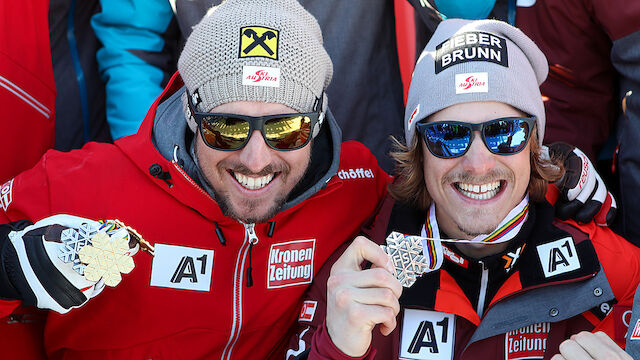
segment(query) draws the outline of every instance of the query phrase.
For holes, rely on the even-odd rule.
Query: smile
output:
[[[250,190],[257,190],[262,188],[268,185],[273,179],[275,175],[273,173],[263,176],[257,177],[253,177],[233,172],[233,175],[237,182],[243,187]]]
[[[463,195],[469,198],[476,200],[485,200],[490,199],[497,195],[500,191],[502,187],[501,181],[494,181],[494,182],[483,184],[477,185],[479,184],[454,183],[456,189]]]

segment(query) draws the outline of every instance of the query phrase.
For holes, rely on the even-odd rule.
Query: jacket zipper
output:
[[[245,236],[236,260],[234,275],[233,304],[233,319],[231,331],[229,339],[222,354],[221,359],[226,360],[231,359],[231,354],[240,334],[242,324],[242,320],[243,280],[244,266],[248,254],[252,246],[258,243],[258,239],[255,232],[255,223],[248,224],[242,223],[245,229]]]
[[[476,311],[479,317],[482,318],[486,297],[488,282],[488,269],[485,263],[479,260],[479,262],[482,268],[480,288],[478,300],[477,307]]]

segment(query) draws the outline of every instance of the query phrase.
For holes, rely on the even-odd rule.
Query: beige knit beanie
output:
[[[228,0],[211,10],[194,29],[187,41],[178,62],[178,69],[191,96],[197,111],[206,112],[219,105],[235,101],[260,101],[284,104],[300,112],[314,111],[324,91],[330,83],[333,72],[332,62],[323,46],[322,34],[316,19],[295,0]],[[193,117],[186,115],[189,126],[194,132],[197,127]],[[190,114],[186,109],[186,97],[182,95],[186,114]],[[325,96],[323,103],[326,109],[327,100]]]

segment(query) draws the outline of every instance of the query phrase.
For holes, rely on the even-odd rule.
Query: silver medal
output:
[[[415,283],[416,279],[427,271],[429,264],[423,253],[422,238],[417,236],[409,236],[396,232],[392,232],[386,239],[387,246],[381,245],[382,249],[391,257],[394,267],[396,277],[404,287],[410,287]]]

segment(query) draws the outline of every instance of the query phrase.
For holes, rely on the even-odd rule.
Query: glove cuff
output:
[[[27,282],[22,273],[17,254],[9,238],[9,233],[13,231],[19,231],[33,224],[29,221],[25,220],[0,225],[0,264],[1,268],[0,275],[0,298],[7,300],[22,300],[24,305],[28,306],[36,304],[36,297],[28,286]]]

